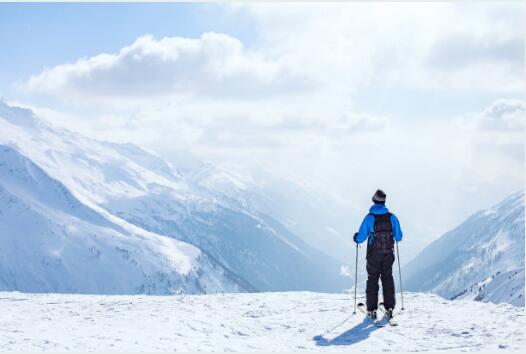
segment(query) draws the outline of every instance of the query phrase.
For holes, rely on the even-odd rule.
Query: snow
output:
[[[192,180],[210,190],[227,195],[231,199],[250,206],[278,220],[288,228],[293,233],[300,236],[306,243],[343,262],[353,263],[349,259],[349,254],[353,254],[354,246],[349,229],[351,225],[359,225],[363,216],[362,212],[350,204],[335,197],[324,194],[307,187],[301,181],[282,176],[259,166],[252,168],[245,166],[216,166],[209,164],[197,165],[194,170],[187,172]],[[331,237],[331,242],[327,242],[327,237]]]
[[[473,350],[518,349],[524,346],[523,309],[486,302],[515,302],[524,297],[524,194],[520,192],[488,211],[477,214],[425,250],[414,266],[412,287],[420,286],[448,297],[466,290],[452,302],[431,294],[416,293],[406,294],[406,309],[398,318],[401,326],[378,329],[358,315],[349,317],[353,303],[349,294],[327,294],[303,292],[232,294],[249,290],[337,290],[353,281],[338,274],[351,275],[347,268],[307,244],[324,246],[326,234],[343,235],[349,230],[336,222],[342,218],[329,216],[331,207],[318,196],[296,184],[268,176],[241,176],[203,165],[200,181],[191,181],[186,173],[151,152],[134,145],[101,142],[46,124],[27,110],[0,104],[0,291],[26,291],[0,293],[0,349],[5,350],[125,350],[172,351],[285,350],[370,351]],[[282,221],[299,233],[312,226],[312,235],[298,237],[283,226]],[[132,294],[183,294],[170,296],[140,296]],[[342,242],[341,252],[347,257],[349,253]],[[363,266],[363,252],[360,257],[360,270]],[[324,221],[315,225],[318,216]],[[326,209],[327,215],[317,215]]]
[[[237,282],[237,277],[230,274],[197,248],[189,244],[146,231],[82,203],[60,182],[52,178],[40,167],[11,147],[0,145],[0,290],[19,290],[33,292],[64,292],[110,294],[134,294],[138,293],[169,294],[185,291],[191,293],[231,291],[247,290]]]
[[[30,294],[4,291],[0,296],[0,349],[8,351],[62,351],[66,350],[101,351],[363,351],[476,351],[505,349],[518,350],[524,347],[525,341],[523,328],[525,324],[523,310],[509,305],[499,305],[468,301],[448,301],[434,295],[417,293],[405,294],[406,310],[396,316],[400,326],[377,328],[359,312],[353,316],[353,301],[350,294],[328,294],[305,292],[160,296],[107,296],[51,294]]]
[[[517,306],[525,306],[524,271],[524,264],[522,264],[520,268],[505,272],[499,272],[481,282],[474,284],[469,288],[465,290],[455,297],[457,299],[467,299],[486,302],[501,303],[508,303]]]
[[[130,233],[150,234],[167,237],[188,243],[196,247],[215,265],[222,268],[225,274],[234,273],[243,284],[243,288],[256,289],[266,291],[310,290],[317,291],[341,291],[345,286],[346,280],[338,274],[341,263],[306,243],[301,237],[285,228],[279,219],[273,218],[241,200],[232,197],[227,184],[222,184],[221,180],[238,181],[234,189],[242,188],[251,181],[238,174],[228,173],[220,174],[212,180],[222,186],[217,190],[211,190],[195,181],[191,175],[181,173],[180,169],[154,153],[132,144],[121,144],[98,141],[67,130],[55,127],[34,115],[31,110],[10,106],[0,101],[0,145],[7,146],[21,154],[44,171],[47,176],[59,182],[78,201]],[[70,223],[63,219],[55,226],[61,229]],[[36,237],[32,230],[27,230],[29,237]],[[2,288],[6,290],[23,290],[18,288]],[[87,231],[81,228],[78,234]]]
[[[405,270],[406,278],[406,289],[413,291],[430,291],[448,298],[459,297],[459,294],[464,293],[495,274],[524,269],[525,225],[524,192],[520,191],[510,196],[495,206],[485,211],[480,211],[469,218],[463,223],[426,247],[419,255],[408,264]],[[487,288],[485,294],[475,294],[472,298],[498,302],[505,301],[520,305],[524,305],[524,297],[518,298],[520,294],[524,294],[524,277],[516,277],[510,282],[504,277],[500,276],[494,284]]]

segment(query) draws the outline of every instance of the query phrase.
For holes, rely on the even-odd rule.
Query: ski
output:
[[[379,307],[382,312],[383,312],[385,317],[386,317],[388,321],[391,326],[398,326],[398,322],[392,318],[389,318],[388,313],[387,315],[387,310],[386,310],[384,305],[382,301],[380,304],[379,302]]]
[[[361,312],[365,314],[368,319],[372,321],[375,326],[380,327],[384,327],[384,323],[383,325],[380,320],[376,319],[377,320],[374,320],[367,315],[367,312],[366,307],[364,303],[359,303],[358,302],[357,307]]]

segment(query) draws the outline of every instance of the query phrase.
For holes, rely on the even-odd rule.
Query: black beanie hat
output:
[[[372,198],[373,203],[378,204],[385,204],[386,196],[385,192],[381,191],[383,190],[378,189],[375,193]]]

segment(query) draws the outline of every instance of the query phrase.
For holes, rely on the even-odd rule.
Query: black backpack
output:
[[[372,214],[374,217],[374,230],[372,243],[368,243],[367,253],[371,253],[372,252],[385,254],[390,253],[394,251],[393,230],[391,220],[392,213],[388,212],[384,214]]]

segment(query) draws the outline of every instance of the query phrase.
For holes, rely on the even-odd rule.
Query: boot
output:
[[[387,309],[385,315],[386,313],[386,317],[389,319],[387,320],[391,320],[394,316],[393,311],[393,309]]]

